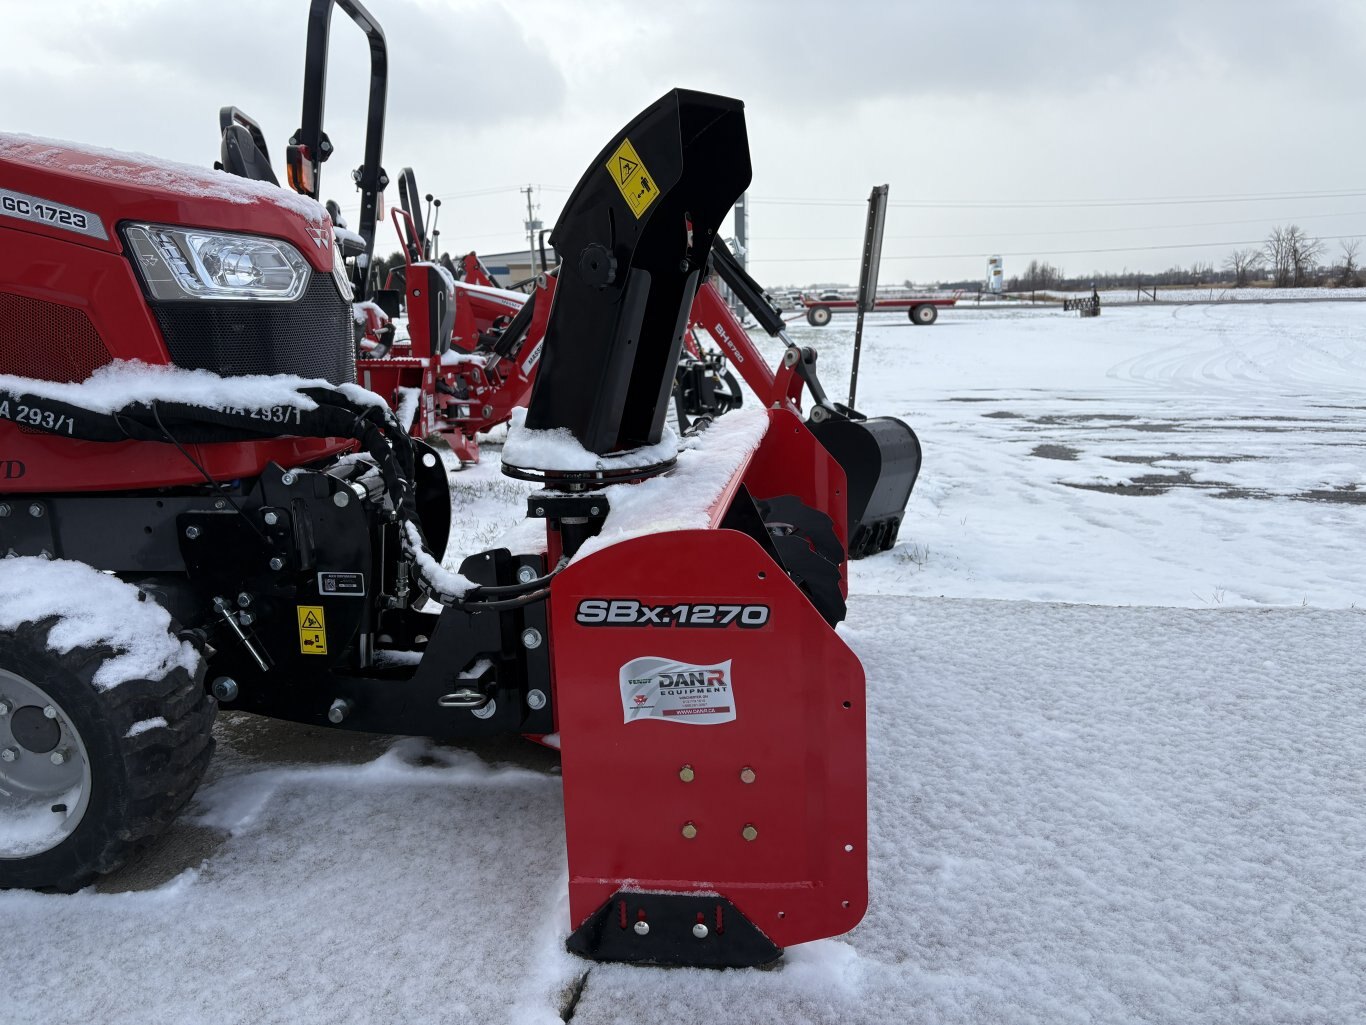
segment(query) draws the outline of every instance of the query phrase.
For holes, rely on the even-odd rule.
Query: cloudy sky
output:
[[[1036,256],[1074,273],[1220,262],[1232,247],[1262,238],[1273,224],[1297,222],[1337,251],[1336,237],[1366,236],[1366,74],[1366,4],[1356,0],[1280,2],[1049,0],[956,3],[681,0],[670,4],[620,0],[366,0],[388,37],[391,66],[385,168],[415,167],[420,188],[443,196],[442,239],[451,251],[511,249],[524,240],[525,184],[538,185],[539,217],[551,225],[568,191],[600,148],[638,110],[675,85],[732,95],[746,101],[754,171],[750,220],[752,271],[768,285],[854,280],[867,193],[878,182],[892,187],[882,280],[922,282],[982,275],[988,254],[1004,253],[1008,275]],[[0,129],[135,150],[207,165],[218,156],[217,109],[235,103],[263,123],[278,169],[286,138],[299,124],[307,0],[0,0],[0,95],[6,98]],[[338,153],[324,168],[324,194],[355,208],[349,170],[360,163],[368,58],[361,34],[341,15],[334,21],[327,126]]]

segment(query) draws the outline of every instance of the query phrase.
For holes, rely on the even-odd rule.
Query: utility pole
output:
[[[535,218],[532,199],[533,186],[529,185],[523,190],[527,199],[527,219],[525,223],[528,239],[528,246],[530,277],[535,278],[538,273],[538,268],[536,252],[536,233],[542,228],[542,222]]]

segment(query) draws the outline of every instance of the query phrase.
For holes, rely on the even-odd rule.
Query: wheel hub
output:
[[[0,859],[31,857],[56,847],[76,830],[89,804],[91,781],[88,755],[82,738],[61,706],[37,684],[0,668],[0,727]]]
[[[13,738],[20,747],[35,754],[47,754],[56,748],[61,738],[61,728],[54,717],[50,718],[44,714],[43,708],[35,705],[29,705],[14,711],[10,728]]]

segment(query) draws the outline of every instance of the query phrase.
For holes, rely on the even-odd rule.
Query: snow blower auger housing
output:
[[[0,134],[0,190],[29,204],[0,218],[0,509],[0,596],[21,577],[30,594],[62,588],[72,567],[123,591],[128,609],[152,603],[164,618],[114,617],[105,645],[66,651],[54,641],[61,618],[0,598],[0,747],[0,825],[58,815],[34,835],[0,827],[0,886],[75,888],[116,867],[168,824],[192,793],[206,763],[214,697],[221,706],[329,727],[453,739],[500,734],[557,737],[563,759],[573,950],[593,959],[733,967],[772,961],[786,945],[848,931],[866,909],[866,777],[862,667],[832,628],[844,612],[846,524],[843,471],[788,410],[739,410],[679,445],[661,424],[688,309],[720,219],[750,178],[743,109],[735,100],[676,90],[646,110],[600,155],[572,196],[558,244],[574,252],[551,307],[544,348],[578,389],[546,374],[507,444],[546,486],[530,498],[528,525],[505,546],[468,556],[457,575],[440,567],[451,508],[444,467],[375,397],[351,384],[349,284],[323,207],[271,184]],[[100,660],[156,642],[180,660],[127,685],[101,685]]]

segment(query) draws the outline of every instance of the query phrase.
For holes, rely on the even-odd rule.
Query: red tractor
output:
[[[440,738],[557,734],[562,748],[572,949],[594,959],[693,965],[752,965],[774,960],[784,946],[851,930],[867,907],[864,673],[832,626],[843,614],[847,517],[844,471],[788,408],[737,411],[674,450],[662,428],[684,330],[720,222],[751,178],[743,105],[731,99],[678,89],[646,108],[600,152],[570,197],[552,241],[566,260],[544,331],[542,368],[504,470],[541,481],[527,514],[545,527],[513,545],[469,555],[457,575],[441,567],[451,501],[442,464],[374,395],[357,387],[350,282],[325,208],[274,185],[62,143],[0,134],[0,640],[0,886],[74,889],[117,867],[163,829],[190,798],[209,758],[214,705],[329,727]],[[290,147],[291,176],[316,176],[324,140],[302,130]],[[369,36],[373,61],[384,59],[384,34],[358,0],[334,0]],[[332,0],[312,0],[309,59],[325,51]]]

